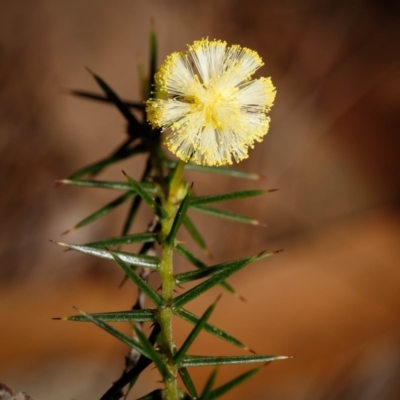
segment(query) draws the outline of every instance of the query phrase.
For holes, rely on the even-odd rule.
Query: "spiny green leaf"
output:
[[[211,195],[198,197],[191,199],[191,207],[201,205],[213,203],[240,199],[247,198],[264,194],[270,192],[269,190],[248,190],[246,191],[240,191],[220,194],[216,195]]]
[[[153,289],[137,274],[118,256],[117,252],[110,251],[110,253],[118,264],[123,270],[128,277],[141,289],[143,293],[144,293],[159,307],[163,306],[165,302],[163,298]]]
[[[235,213],[230,212],[209,207],[200,205],[198,206],[190,206],[191,210],[195,211],[216,217],[231,220],[237,222],[245,223],[255,225],[259,225],[264,226],[264,224],[257,220]]]
[[[175,248],[179,253],[196,267],[200,269],[205,270],[209,267],[200,260],[185,247],[182,245],[178,244]],[[226,282],[224,281],[220,283],[220,286],[227,290],[229,292],[239,297],[241,297],[239,295],[233,287]]]
[[[201,165],[191,163],[187,163],[186,169],[200,172],[204,172],[217,174],[224,175],[231,177],[248,179],[253,180],[259,180],[265,178],[261,175],[242,171],[224,167],[217,167]],[[171,160],[167,160],[165,163],[167,168],[173,169],[176,163],[176,161]]]
[[[92,92],[80,90],[70,90],[69,93],[76,96],[81,97],[92,100],[100,101],[101,102],[112,103],[112,101],[107,97]],[[140,103],[138,103],[126,100],[121,100],[123,104],[127,107],[133,108],[138,110],[142,110],[144,109],[144,105]]]
[[[180,376],[182,380],[189,392],[192,397],[196,399],[198,396],[195,386],[193,382],[187,369],[185,368],[180,368],[178,371]]]
[[[179,350],[175,355],[173,361],[174,365],[179,365],[181,361],[186,354],[189,348],[203,328],[211,315],[216,305],[219,298],[209,307],[198,321]]]
[[[156,350],[142,331],[135,326],[134,328],[135,332],[139,339],[143,347],[149,356],[151,360],[152,360],[163,377],[165,379],[171,378],[172,376],[160,353]]]
[[[88,180],[61,180],[58,182],[65,184],[70,184],[80,186],[104,188],[110,188],[122,190],[128,189],[128,192],[118,197],[109,203],[94,212],[79,222],[73,227],[63,233],[68,233],[79,228],[83,227],[107,214],[119,206],[137,195],[136,190],[128,183],[100,181]],[[139,184],[144,191],[155,194],[159,191],[153,184],[147,182],[143,182]]]
[[[138,182],[137,182],[123,171],[124,174],[129,183],[137,193],[151,208],[157,215],[164,219],[168,219],[168,215],[164,209],[145,191]]]
[[[140,374],[145,368],[151,364],[151,360],[148,358],[141,355],[136,365],[130,370],[124,374],[121,378],[114,382],[111,388],[102,396],[100,400],[115,400],[123,388],[129,383],[131,388],[138,378]],[[153,346],[158,336],[160,332],[160,327],[156,323],[149,337],[149,341]]]
[[[254,258],[254,256],[247,257],[235,260],[209,267],[205,268],[195,271],[191,271],[182,273],[175,276],[176,284],[180,284],[195,280],[204,278],[209,276],[213,276],[219,273],[236,266],[240,266],[242,262],[243,263],[248,263],[253,261],[257,261],[271,256],[277,253],[275,252],[269,253],[262,253]]]
[[[57,183],[70,185],[77,186],[89,187],[105,189],[122,190],[136,193],[136,191],[130,184],[126,182],[112,181],[90,180],[74,179],[64,179],[56,181]],[[153,183],[147,182],[141,182],[140,185],[142,189],[149,193],[157,194],[158,189]]]
[[[136,145],[136,146],[132,148],[128,148],[121,152],[117,152],[106,158],[91,164],[82,168],[69,176],[69,179],[78,179],[84,176],[97,174],[103,169],[108,166],[118,162],[135,155],[142,153],[146,150],[144,146],[140,145]]]
[[[166,242],[167,246],[171,246],[174,242],[177,233],[182,223],[187,211],[191,198],[191,190],[189,190],[179,207],[174,220],[169,234],[166,240]]]
[[[288,359],[289,357],[285,356],[263,355],[257,355],[235,356],[189,356],[185,356],[180,365],[187,367],[204,366],[229,365],[239,364],[260,363],[264,363],[279,360]]]
[[[233,345],[248,351],[251,350],[247,346],[229,334],[211,324],[205,323],[204,330],[217,337]],[[181,308],[173,311],[175,314],[184,320],[194,325],[198,323],[200,317],[198,317],[187,310]]]
[[[149,357],[148,353],[140,343],[121,332],[97,318],[90,314],[85,313],[83,310],[76,309],[80,312],[80,314],[84,316],[89,320],[108,333],[121,341],[130,347],[134,349],[139,353],[147,357]]]
[[[160,389],[156,389],[150,393],[137,399],[138,400],[162,400],[163,398],[163,391]]]
[[[159,263],[160,261],[158,257],[151,256],[145,255],[140,255],[124,252],[118,251],[112,252],[126,263],[131,264],[135,266],[140,266],[155,269],[159,267]],[[92,247],[80,245],[68,244],[60,242],[52,241],[54,243],[64,247],[84,253],[90,255],[105,259],[112,260],[114,259],[109,251]]]
[[[118,96],[104,80],[89,69],[88,70],[93,76],[107,97],[118,109],[125,118],[132,128],[136,129],[138,134],[143,130],[143,128],[138,121],[130,111],[128,107],[124,104]]]
[[[103,322],[138,322],[155,321],[155,314],[156,310],[152,309],[141,309],[139,310],[134,310],[113,312],[97,313],[91,313],[90,315],[98,319]],[[65,317],[60,319],[71,321],[84,322],[91,321],[83,315],[75,315],[73,316]]]
[[[137,195],[135,192],[127,192],[94,212],[63,233],[66,234],[72,231],[83,227],[91,223],[105,215],[106,215],[120,205]]]
[[[253,261],[255,261],[262,254],[244,259],[243,260],[234,262],[229,266],[225,268],[220,272],[182,294],[176,297],[172,301],[172,307],[181,307],[190,301],[194,299],[210,289],[211,288],[235,273]]]
[[[134,243],[154,242],[158,239],[154,233],[140,233],[138,234],[134,234],[104,239],[97,241],[86,243],[83,245],[91,247],[101,247],[101,248],[114,246],[127,245]]]
[[[153,243],[151,242],[147,242],[145,243],[144,243],[139,251],[138,255],[146,255],[151,248],[153,247]],[[128,278],[126,274],[124,277],[124,278],[119,287],[122,287],[124,283],[125,283]]]
[[[206,383],[201,396],[200,399],[201,400],[209,400],[210,398],[210,394],[215,381],[216,375],[218,370],[219,369],[215,368],[210,375]]]
[[[207,396],[206,397],[202,396],[200,400],[213,400],[220,397],[237,386],[245,381],[254,375],[262,369],[264,367],[258,367],[244,373],[225,384],[214,390]]]
[[[186,214],[183,220],[183,223],[187,230],[194,240],[200,247],[201,248],[208,253],[210,253],[209,252],[206,245],[204,240],[199,232],[191,220]]]
[[[206,269],[209,267],[199,259],[183,245],[182,244],[178,244],[175,249],[177,250],[179,254],[191,263],[197,268],[202,269]]]

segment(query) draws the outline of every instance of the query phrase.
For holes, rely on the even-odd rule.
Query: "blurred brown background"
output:
[[[192,215],[206,234],[216,262],[283,247],[286,252],[247,268],[229,281],[247,298],[246,304],[225,293],[211,320],[260,353],[294,355],[296,359],[274,363],[225,398],[287,400],[400,399],[400,270],[400,214],[399,105],[400,95],[399,54],[399,2],[362,0],[348,1],[253,1],[119,0],[1,1],[0,6],[0,155],[1,164],[0,231],[0,381],[30,394],[35,400],[97,400],[120,374],[126,348],[94,326],[54,321],[50,317],[72,314],[71,303],[91,312],[129,309],[136,296],[132,284],[118,290],[122,274],[113,264],[70,252],[65,254],[48,242],[116,195],[108,191],[55,187],[53,179],[66,177],[77,168],[103,157],[124,140],[124,121],[113,107],[70,97],[62,92],[66,87],[97,91],[96,85],[83,66],[89,66],[115,88],[122,97],[139,101],[137,62],[147,60],[150,20],[154,18],[158,34],[160,59],[201,37],[218,38],[257,50],[266,62],[261,75],[271,76],[278,90],[270,132],[239,168],[267,176],[266,181],[252,182],[187,173],[201,194],[253,188],[279,188],[278,192],[259,198],[236,202],[224,207],[266,221],[266,229]],[[93,224],[62,239],[76,243],[119,234],[127,208],[122,208]],[[241,353],[204,333],[191,352],[225,354]],[[143,159],[118,164],[100,177],[120,179],[120,167],[139,178]],[[157,372],[149,371],[141,378],[132,400],[156,385]],[[193,304],[191,309],[200,314],[221,290],[215,289]],[[246,369],[241,367],[222,367],[217,384]],[[211,370],[202,367],[192,371],[195,381],[201,386]],[[180,344],[191,327],[177,321],[177,340]],[[144,231],[150,214],[145,209],[133,231]],[[179,270],[189,266],[177,257]]]

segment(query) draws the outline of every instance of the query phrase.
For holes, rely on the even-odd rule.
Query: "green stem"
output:
[[[162,295],[166,302],[166,306],[159,310],[158,321],[160,325],[161,331],[160,351],[166,359],[172,378],[164,377],[166,400],[179,400],[178,378],[178,371],[176,367],[173,363],[173,358],[176,351],[175,344],[173,339],[172,322],[173,313],[170,304],[173,297],[173,293],[175,286],[175,281],[173,273],[173,246],[167,245],[166,240],[170,230],[176,213],[180,203],[185,195],[186,190],[182,190],[182,176],[185,163],[181,161],[178,164],[171,182],[168,195],[163,205],[168,214],[169,218],[161,222],[161,226],[160,239],[162,247],[162,254],[160,267],[160,271],[162,282]]]

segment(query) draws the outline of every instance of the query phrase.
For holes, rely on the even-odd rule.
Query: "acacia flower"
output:
[[[261,57],[255,51],[235,45],[228,47],[225,41],[201,39],[188,46],[187,52],[176,52],[169,55],[160,68],[155,77],[156,86],[159,92],[166,94],[165,98],[150,99],[147,103],[147,112],[149,123],[163,131],[171,130],[165,141],[166,146],[181,159],[199,164],[212,165],[232,164],[232,157],[238,162],[248,157],[248,147],[253,148],[255,140],[260,142],[268,130],[270,119],[266,114],[272,106],[276,92],[270,78],[251,79],[251,75],[263,65]]]

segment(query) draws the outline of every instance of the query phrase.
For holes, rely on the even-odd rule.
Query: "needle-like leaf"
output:
[[[233,345],[243,349],[249,352],[249,348],[237,339],[236,338],[211,324],[205,323],[204,330],[209,333]],[[181,308],[174,311],[177,316],[190,323],[194,325],[198,323],[199,319],[197,316],[185,309]]]
[[[166,240],[166,244],[169,246],[172,246],[179,228],[183,221],[190,203],[192,193],[190,189],[189,190],[179,207],[174,220],[169,234]]]
[[[154,233],[140,233],[138,234],[134,234],[104,239],[83,244],[86,246],[93,247],[100,247],[100,248],[132,244],[133,243],[154,242],[158,239]]]
[[[164,305],[165,302],[163,298],[152,288],[137,274],[134,272],[132,268],[127,265],[118,254],[117,252],[113,251],[109,251],[112,256],[125,273],[140,289],[144,293],[156,304],[158,308]]]
[[[130,111],[128,107],[124,104],[118,96],[104,80],[89,69],[88,69],[107,97],[118,109],[125,118],[129,125],[137,131],[137,134],[140,134],[142,132],[143,128],[138,121]]]
[[[170,372],[161,355],[153,346],[143,332],[135,326],[134,329],[136,334],[149,357],[154,363],[164,379],[167,378],[167,379],[172,377],[171,372]]]
[[[186,367],[205,366],[230,365],[239,364],[260,363],[264,363],[279,360],[283,360],[291,357],[285,356],[263,355],[230,356],[196,356],[185,356],[181,362],[181,365]]]
[[[264,367],[258,367],[244,373],[225,384],[216,389],[211,392],[206,396],[203,394],[200,400],[212,400],[216,399],[220,397],[237,386],[251,377],[261,370]]]
[[[229,176],[230,177],[241,178],[253,180],[258,180],[265,178],[261,175],[253,173],[250,173],[243,171],[231,169],[231,168],[200,165],[191,163],[187,163],[186,168],[188,170],[194,170],[192,171],[211,173]],[[173,169],[176,164],[176,161],[170,160],[165,161],[166,168]]]
[[[157,269],[160,261],[158,257],[151,256],[145,255],[139,255],[125,252],[115,251],[113,253],[119,257],[122,260],[127,263],[135,266],[139,266]],[[85,246],[81,245],[69,244],[60,242],[52,241],[54,243],[64,247],[84,253],[90,255],[105,259],[112,260],[114,259],[110,252],[106,250],[93,247]]]
[[[91,313],[90,315],[99,320],[103,322],[144,322],[148,321],[155,322],[155,314],[156,310],[152,309],[138,309],[140,310],[119,311],[115,312],[95,313]],[[91,321],[85,316],[83,315],[76,315],[72,316],[61,318],[61,319],[70,321],[85,322]]]
[[[151,242],[145,242],[141,247],[141,248],[138,254],[141,255],[146,255],[151,248],[153,247],[153,243]],[[128,278],[126,274],[125,276],[119,287],[121,288]]]
[[[130,347],[134,349],[139,353],[147,357],[149,357],[148,353],[144,348],[142,344],[138,343],[137,341],[133,339],[97,318],[90,314],[88,314],[82,310],[77,309],[80,313],[82,315],[102,329],[104,330]]]
[[[128,192],[120,196],[104,206],[94,212],[79,222],[71,228],[64,232],[64,234],[68,233],[72,231],[83,227],[106,215],[120,205],[137,195],[134,191]]]
[[[106,189],[119,190],[137,192],[128,182],[110,181],[93,180],[71,179],[62,179],[57,181],[57,183],[69,185],[86,187]],[[152,183],[148,182],[141,182],[140,185],[145,191],[152,194],[156,194],[158,190],[156,186]]]
[[[239,261],[234,262],[229,266],[223,269],[222,271],[196,286],[182,294],[176,297],[172,301],[172,306],[177,308],[181,307],[207,291],[214,286],[218,284],[241,269],[245,266],[259,258],[262,253],[255,256],[246,258]]]
[[[180,244],[178,244],[175,248],[179,253],[181,255],[190,262],[197,268],[202,269],[200,270],[205,270],[209,267],[204,263],[200,260],[184,246]],[[239,295],[234,288],[225,281],[222,281],[219,285],[229,292],[239,297]]]
[[[76,96],[91,100],[94,100],[107,103],[113,103],[109,98],[92,92],[80,90],[70,90],[69,93]],[[130,101],[126,100],[121,100],[123,104],[127,107],[132,108],[139,110],[143,110],[144,109],[144,105],[143,104]]]
[[[194,399],[198,398],[198,395],[194,384],[187,369],[188,368],[180,368],[178,371],[181,378],[185,386],[188,390],[190,394]]]
[[[191,210],[205,214],[220,218],[231,220],[237,222],[245,223],[255,225],[259,225],[263,226],[264,224],[257,220],[235,213],[230,212],[209,207],[201,205],[190,206]]]
[[[260,195],[270,192],[267,190],[248,190],[246,191],[241,191],[212,195],[197,197],[192,199],[190,206],[195,206],[202,205],[219,202],[234,200],[242,199]]]
[[[135,155],[145,152],[145,147],[140,145],[140,144],[132,148],[126,149],[123,151],[115,153],[108,157],[84,167],[69,176],[69,179],[78,179],[84,176],[89,175],[93,175],[97,174],[106,167],[113,164]]]
[[[137,193],[150,207],[158,216],[164,219],[168,219],[168,215],[166,212],[148,193],[143,189],[141,185],[123,171],[122,171],[129,183]]]
[[[183,220],[183,223],[189,233],[197,244],[207,253],[209,253],[209,251],[202,236],[201,235],[191,220],[186,214]]]
[[[179,365],[181,361],[186,354],[189,348],[203,328],[211,315],[219,299],[219,297],[212,305],[208,307],[208,308],[202,316],[198,321],[179,350],[175,355],[173,361],[174,365]]]
[[[218,369],[216,368],[215,368],[210,375],[206,383],[200,398],[200,400],[209,400],[211,391],[214,384]]]
[[[137,363],[132,369],[125,373],[124,373],[122,377],[115,382],[109,390],[102,396],[100,400],[115,400],[120,398],[119,394],[124,387],[128,384],[133,386],[140,374],[145,368],[151,364],[151,360],[148,358],[142,355],[139,359]],[[160,332],[160,327],[156,323],[149,337],[149,340],[152,345],[154,345]]]
[[[231,268],[237,265],[238,266],[242,263],[248,263],[253,261],[257,261],[271,256],[277,253],[275,252],[266,253],[264,252],[254,258],[254,256],[247,257],[235,260],[209,267],[200,269],[200,270],[181,273],[175,276],[176,284],[180,284],[195,280],[204,278],[209,276],[213,276]]]

